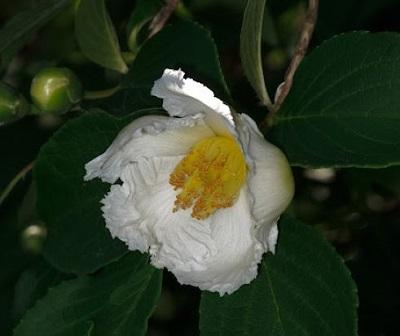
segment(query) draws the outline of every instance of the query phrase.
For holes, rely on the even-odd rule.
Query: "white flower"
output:
[[[189,78],[185,79],[183,71],[166,69],[161,78],[154,83],[152,94],[163,99],[163,106],[170,116],[147,116],[137,119],[123,129],[108,149],[103,154],[86,164],[86,181],[97,177],[112,184],[110,191],[102,201],[102,209],[106,224],[112,235],[125,242],[129,249],[149,253],[153,266],[170,270],[182,284],[188,284],[221,294],[231,293],[254,279],[263,253],[267,251],[274,253],[278,234],[277,220],[289,203],[293,195],[293,179],[287,160],[280,150],[265,140],[252,119],[244,114],[235,114],[205,86]]]

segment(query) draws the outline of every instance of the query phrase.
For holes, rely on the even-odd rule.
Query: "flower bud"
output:
[[[44,69],[37,74],[33,79],[31,86],[31,99],[39,110],[35,113],[42,114],[48,113],[55,114],[61,114],[67,112],[70,108],[81,100],[82,96],[82,86],[79,80],[73,72],[66,68],[57,68],[53,67]]]
[[[3,83],[0,83],[0,123],[13,121],[22,117],[29,112],[29,105],[24,97],[13,88]]]

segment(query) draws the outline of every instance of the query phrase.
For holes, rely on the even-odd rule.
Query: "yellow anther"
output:
[[[204,219],[214,213],[217,209],[231,207],[239,194],[240,190],[246,179],[247,171],[247,166],[241,148],[235,139],[218,136],[204,139],[195,145],[191,150],[178,164],[170,176],[169,183],[176,189],[183,189],[176,197],[174,212],[180,209],[187,209],[193,206],[192,211],[192,217],[199,219]]]

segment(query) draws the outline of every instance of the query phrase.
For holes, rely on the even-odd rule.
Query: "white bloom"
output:
[[[137,119],[125,128],[103,154],[86,164],[86,181],[98,177],[112,184],[110,191],[104,198],[102,208],[107,227],[113,236],[125,242],[130,250],[137,250],[150,253],[152,264],[159,268],[165,267],[173,273],[180,283],[197,286],[201,289],[217,292],[221,295],[231,293],[254,279],[263,253],[267,251],[274,253],[278,234],[277,221],[293,196],[293,179],[287,160],[280,150],[265,140],[252,119],[244,114],[235,114],[205,86],[189,78],[185,79],[183,71],[166,69],[163,75],[153,86],[152,94],[163,99],[163,106],[170,116],[148,116]]]

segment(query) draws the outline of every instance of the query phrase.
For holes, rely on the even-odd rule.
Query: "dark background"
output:
[[[316,227],[337,249],[350,269],[357,285],[359,294],[359,335],[364,336],[400,335],[399,317],[400,313],[400,169],[395,167],[384,169],[342,169],[314,170],[294,169],[296,180],[296,196],[289,210],[305,222]],[[31,175],[17,186],[0,210],[0,335],[8,335],[18,316],[14,300],[15,285],[24,267],[40,259],[41,233],[30,236],[27,227],[37,220],[30,193]],[[87,62],[78,50],[73,34],[73,11],[72,6],[33,35],[28,44],[1,75],[3,80],[17,87],[28,97],[31,78],[37,69],[46,65],[64,65],[78,70],[84,85],[96,89],[108,87],[112,79],[100,68]],[[244,0],[187,0],[171,21],[190,18],[210,30],[219,50],[223,71],[239,111],[249,113],[257,120],[262,120],[266,112],[258,103],[254,93],[244,76],[240,62],[238,46]],[[321,0],[318,22],[311,49],[334,35],[354,30],[383,31],[400,31],[400,2],[396,0]],[[266,78],[271,94],[281,81],[295,43],[305,13],[306,3],[301,1],[283,0],[269,0],[263,40],[264,53],[263,58]],[[39,121],[32,117],[0,129],[0,191],[25,166],[34,159],[40,147],[58,126],[72,115],[62,120]],[[192,287],[179,285],[171,274],[165,272],[164,290],[160,302],[149,324],[149,335],[198,335],[198,308],[200,292]],[[134,0],[114,0],[107,3],[119,35],[123,50],[126,38],[125,25],[134,6]],[[0,26],[32,1],[15,0],[0,2]]]

